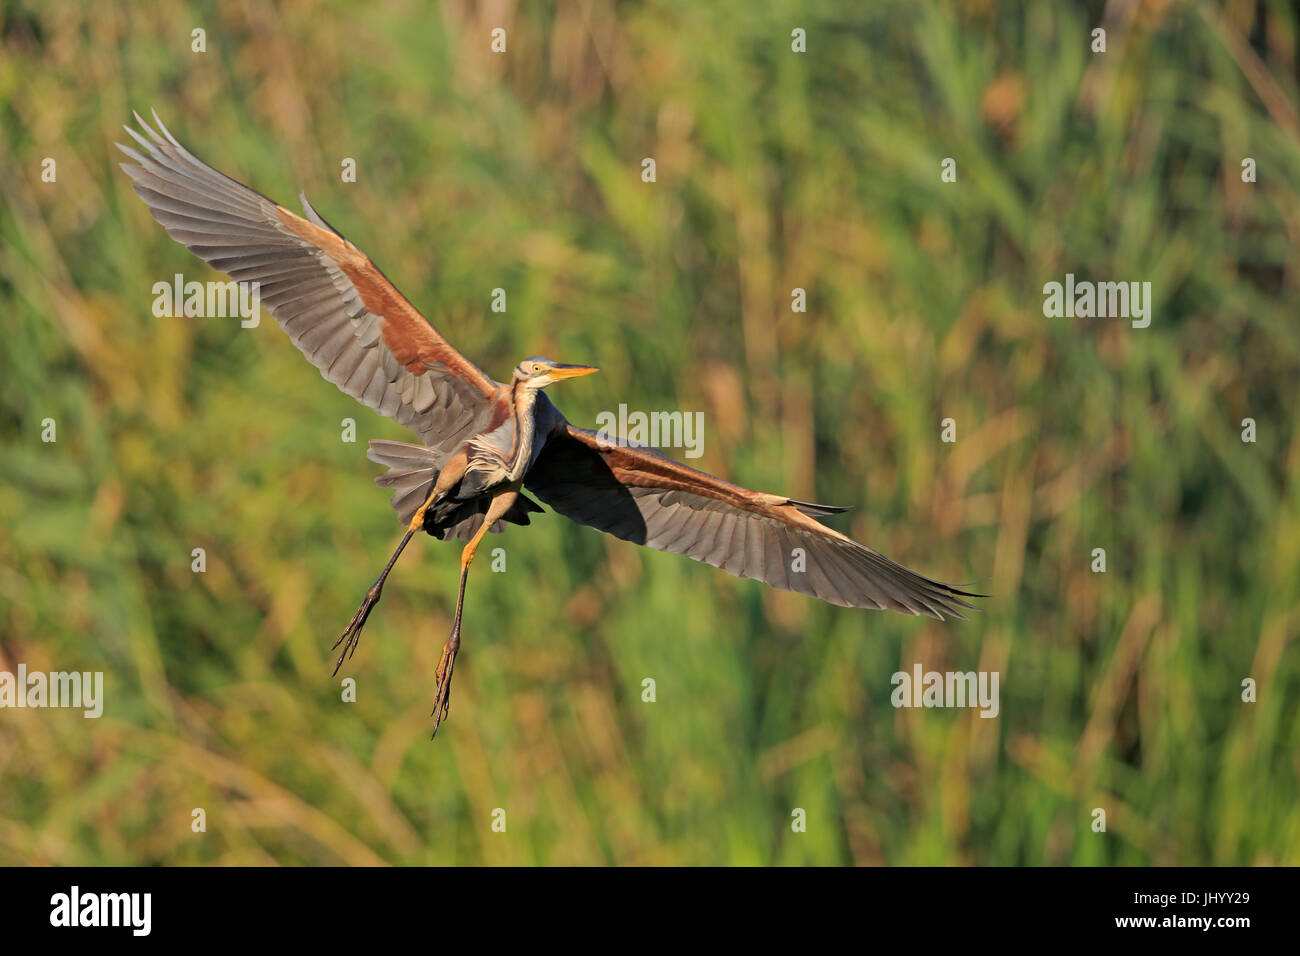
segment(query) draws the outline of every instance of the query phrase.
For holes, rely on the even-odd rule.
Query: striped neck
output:
[[[531,463],[534,444],[537,390],[528,387],[517,381],[512,384],[511,400],[514,430],[512,452],[507,463],[507,471],[510,481],[519,480]]]

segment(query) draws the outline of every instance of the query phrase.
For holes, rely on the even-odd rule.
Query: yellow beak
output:
[[[552,380],[560,380],[580,377],[592,374],[601,370],[597,367],[581,366],[556,366],[549,370],[548,375]]]

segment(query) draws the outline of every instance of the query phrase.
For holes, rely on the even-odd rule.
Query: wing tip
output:
[[[849,508],[822,504],[792,499],[787,499],[785,504],[794,507],[804,515],[812,517],[821,517],[848,512]]]
[[[310,203],[304,190],[300,190],[298,197],[306,218],[315,225],[325,229],[337,236],[343,238],[341,233],[321,217]]]

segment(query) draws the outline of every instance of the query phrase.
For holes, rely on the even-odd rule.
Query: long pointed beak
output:
[[[553,380],[560,380],[580,377],[592,374],[600,371],[599,367],[594,367],[578,365],[556,365],[549,370],[548,375]]]

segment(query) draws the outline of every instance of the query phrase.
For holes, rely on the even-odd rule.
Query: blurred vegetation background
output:
[[[387,3],[55,3],[0,5],[0,325],[0,670],[103,670],[106,712],[0,710],[0,863],[69,864],[1298,864],[1300,860],[1298,405],[1300,393],[1300,129],[1296,109],[1300,20],[1287,2],[937,3]],[[400,533],[364,442],[408,434],[327,385],[268,318],[249,331],[230,319],[155,319],[153,282],[220,278],[154,224],[117,167],[122,123],[152,108],[199,157],[294,209],[300,187],[473,360],[499,379],[534,352],[605,369],[553,396],[577,424],[619,407],[705,412],[704,468],[763,490],[857,507],[832,524],[912,567],[992,594],[968,624],[830,607],[543,516],[502,536],[507,573],[476,564],[450,720],[430,744],[433,673],[455,599],[457,549],[428,539],[406,551],[351,663],[331,681],[329,650]],[[1065,276],[1153,283],[1153,323],[1044,318],[1042,286]],[[924,669],[1000,671],[1002,714],[891,708],[892,673]],[[357,679],[358,702],[341,702],[341,677]],[[793,288],[808,290],[808,313],[791,312]],[[944,157],[957,159],[957,183],[939,181]],[[507,290],[508,312],[489,311],[493,288]],[[941,419],[956,420],[957,443],[940,442]],[[488,49],[496,26],[507,29],[507,53]],[[1107,549],[1107,573],[1090,571],[1093,548]],[[641,182],[642,158],[657,160],[657,183]],[[1257,161],[1258,183],[1241,182],[1243,158]],[[807,53],[791,52],[793,28],[807,30]],[[357,182],[339,181],[345,157],[357,160]],[[1107,29],[1107,52],[1090,52],[1096,26]],[[57,183],[41,181],[43,158],[57,160]],[[191,832],[192,809],[206,809],[207,832]]]

